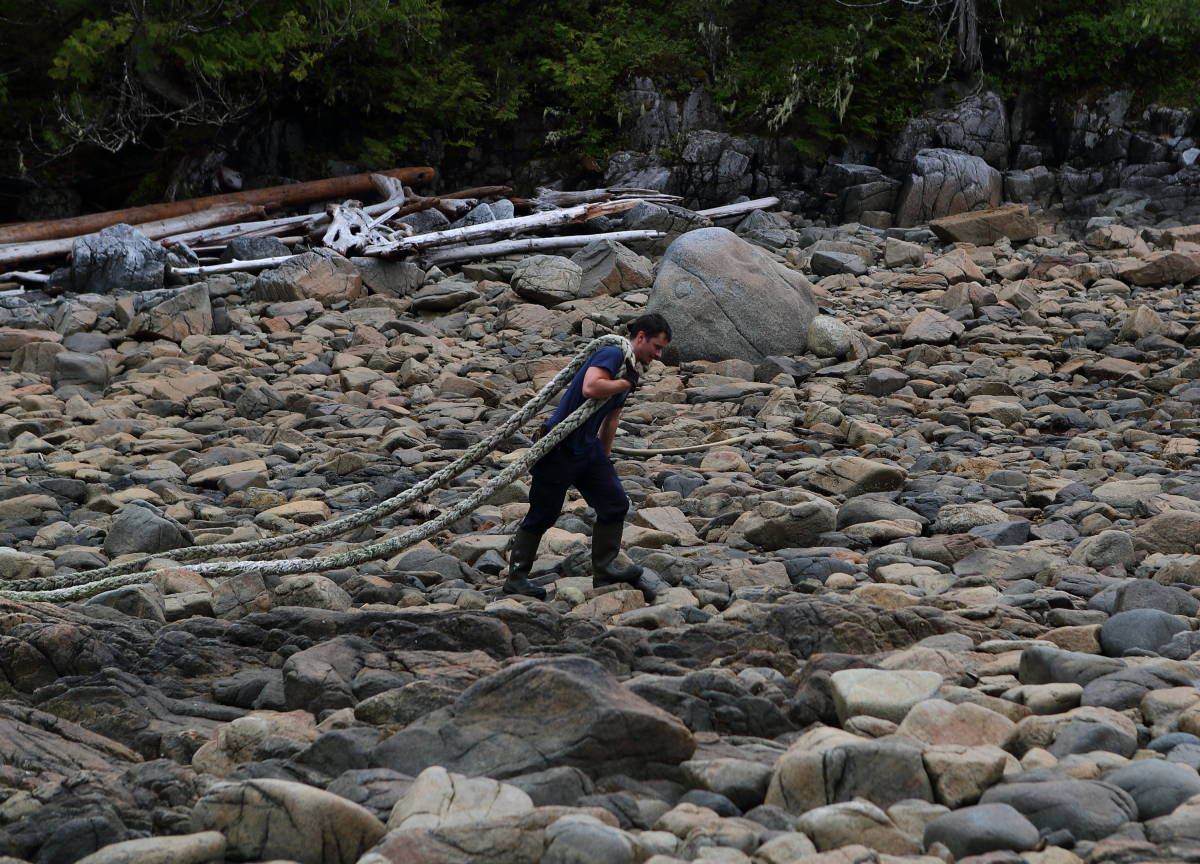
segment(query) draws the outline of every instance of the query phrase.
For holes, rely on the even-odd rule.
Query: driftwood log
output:
[[[223,273],[236,272],[255,272],[279,266],[297,256],[291,255],[270,258],[230,262],[222,264],[203,265],[194,267],[180,268],[170,268],[170,273],[177,275],[204,276]]]
[[[716,220],[735,217],[745,215],[755,210],[766,209],[780,204],[780,199],[773,197],[767,197],[695,212],[701,215]]]
[[[464,227],[403,238],[384,244],[367,247],[364,254],[369,256],[398,257],[436,246],[498,236],[508,236],[586,221],[599,216],[613,214],[631,209],[639,203],[639,199],[629,199],[589,204],[517,218],[488,222]]]
[[[666,236],[661,232],[650,230],[633,230],[596,234],[540,238],[524,238],[479,245],[441,250],[434,249],[422,255],[419,260],[424,267],[521,253],[534,253],[552,250],[584,247],[598,240],[609,240],[622,243],[651,241]]]
[[[265,207],[278,207],[324,200],[349,198],[371,191],[373,187],[370,173],[355,175],[160,204],[58,220],[0,225],[0,245],[79,236],[97,232],[109,226],[121,223],[136,225],[188,215],[224,204],[238,204]],[[414,167],[375,172],[409,185],[428,183],[433,179],[433,169],[428,167]]]
[[[364,210],[361,202],[350,200],[340,205],[333,205],[330,209],[330,221],[322,239],[323,245],[346,257],[350,257],[357,254],[369,246],[388,242],[390,233],[381,229],[379,225],[397,212],[401,208],[393,206],[377,219]]]
[[[217,206],[208,210],[157,221],[139,224],[136,229],[151,239],[159,239],[185,232],[242,222],[249,217],[264,215],[261,206],[244,203],[234,203]],[[28,243],[18,243],[0,246],[0,265],[7,265],[56,257],[70,253],[78,236],[60,239],[46,240]]]

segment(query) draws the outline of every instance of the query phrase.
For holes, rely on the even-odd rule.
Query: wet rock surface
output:
[[[634,219],[677,232],[660,250],[596,239],[582,251],[432,268],[310,253],[276,270],[161,285],[143,243],[107,236],[66,295],[6,298],[0,316],[0,589],[25,580],[76,575],[134,556],[153,556],[154,579],[55,604],[0,599],[0,856],[38,864],[292,860],[307,864],[692,860],[884,864],[974,861],[1044,864],[1195,860],[1200,854],[1200,548],[1200,298],[1194,228],[1155,232],[1106,219],[1058,234],[1019,206],[911,228],[829,227],[786,211],[712,223],[680,207],[643,206]],[[594,337],[617,331],[648,308],[664,313],[676,329],[671,354],[646,368],[622,415],[616,444],[641,451],[741,440],[682,455],[612,457],[631,504],[618,566],[643,565],[668,585],[650,602],[632,585],[592,586],[589,549],[596,514],[574,496],[543,540],[531,576],[549,592],[545,602],[501,595],[508,542],[529,507],[527,477],[425,542],[375,562],[287,576],[207,575],[182,568],[179,550],[279,536],[355,513],[409,488],[487,436]],[[862,200],[899,195],[918,222],[954,171],[970,171],[993,204],[996,129],[986,112],[954,119],[977,154],[926,166],[916,192],[842,165]],[[333,556],[400,535],[465,498],[529,444],[533,425],[418,507],[279,557]],[[95,282],[120,267],[150,275],[141,293]]]

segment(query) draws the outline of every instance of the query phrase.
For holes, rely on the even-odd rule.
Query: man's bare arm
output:
[[[591,367],[586,371],[582,390],[582,394],[585,399],[607,399],[625,392],[631,390],[633,386],[632,382],[625,379],[612,379],[611,374],[608,370],[601,367]]]
[[[602,422],[598,432],[598,438],[602,442],[606,456],[610,456],[618,426],[621,410],[617,409],[608,414]]]

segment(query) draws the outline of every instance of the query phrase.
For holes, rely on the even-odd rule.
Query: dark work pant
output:
[[[610,460],[604,453],[602,445],[598,443],[590,453],[577,454],[558,446],[535,464],[531,471],[532,482],[529,496],[530,508],[520,527],[528,533],[541,534],[554,525],[561,513],[568,488],[573,485],[596,512],[597,521],[604,523],[623,521],[629,508],[629,501]]]

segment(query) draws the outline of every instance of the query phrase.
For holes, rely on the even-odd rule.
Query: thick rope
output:
[[[337,536],[378,520],[409,505],[474,465],[516,431],[568,383],[593,353],[606,345],[614,345],[622,349],[626,364],[634,363],[630,343],[621,337],[609,335],[593,340],[583,351],[514,416],[483,441],[468,450],[460,459],[401,494],[365,511],[306,530],[257,541],[178,549],[165,554],[177,559],[226,557],[233,554],[259,554]],[[606,400],[588,400],[494,479],[436,519],[390,540],[333,557],[256,562],[240,561],[173,567],[214,575],[232,575],[252,570],[259,573],[279,575],[336,569],[390,556],[433,535],[464,516],[528,470],[540,457],[583,424]],[[50,602],[77,600],[117,587],[150,581],[160,571],[134,572],[152,558],[146,557],[71,576],[7,583],[0,596],[12,600]]]
[[[267,553],[331,539],[376,522],[412,505],[433,491],[442,487],[477,463],[528,422],[565,386],[593,353],[606,345],[618,346],[626,355],[626,362],[633,362],[629,342],[620,336],[606,335],[593,340],[530,401],[485,439],[466,451],[458,460],[390,499],[358,513],[295,532],[253,541],[179,548],[164,555],[180,562],[226,557],[240,557]],[[137,572],[158,555],[142,557],[73,575],[14,581],[6,584],[3,591],[25,591],[48,590],[84,584],[113,576]]]

